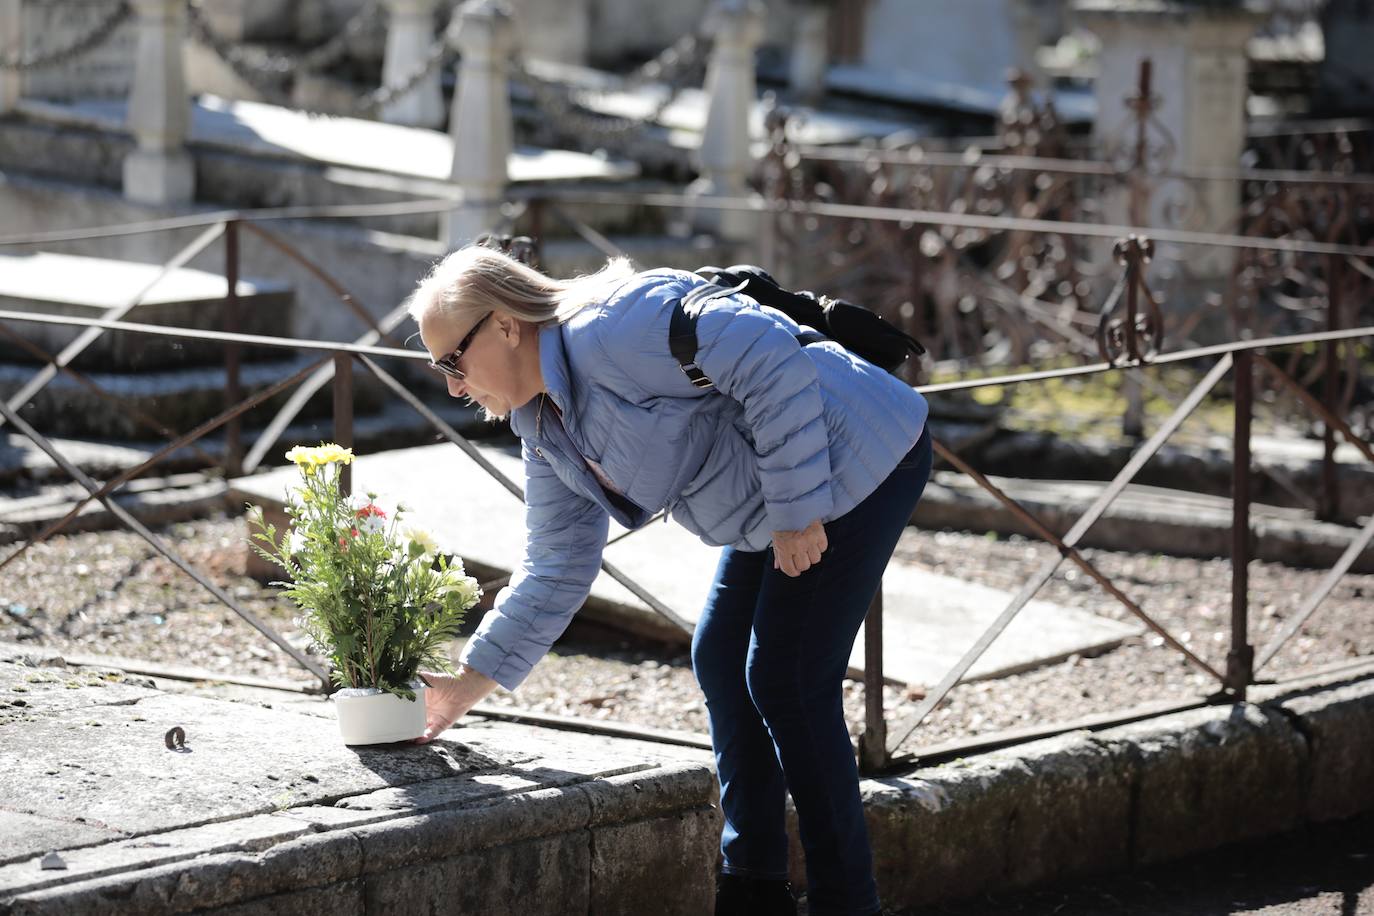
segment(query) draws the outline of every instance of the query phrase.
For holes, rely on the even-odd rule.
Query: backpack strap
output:
[[[700,313],[706,302],[716,297],[733,294],[742,290],[745,284],[734,287],[726,287],[714,284],[700,286],[675,303],[670,318],[669,341],[670,350],[692,385],[699,389],[706,390],[714,387],[714,383],[695,362],[698,346],[696,327]]]

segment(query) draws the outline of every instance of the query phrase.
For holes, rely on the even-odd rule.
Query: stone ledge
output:
[[[541,889],[538,901],[518,900],[523,913],[563,913],[563,904],[602,897],[598,912],[640,913],[665,880],[678,891],[677,903],[647,911],[697,913],[709,903],[719,826],[710,758],[703,750],[477,719],[427,745],[342,746],[327,701],[293,695],[290,704],[236,702],[160,691],[149,681],[98,668],[69,667],[59,655],[0,645],[0,766],[8,775],[0,790],[0,914],[320,913],[375,912],[448,910],[458,898],[474,912],[509,912],[514,890]],[[180,753],[165,748],[162,734],[171,723],[183,727],[188,740]],[[41,869],[44,853],[58,851],[66,868]],[[638,885],[627,874],[651,876]]]
[[[395,911],[398,900],[411,901],[423,912],[421,901],[441,899],[451,906],[456,885],[468,885],[458,898],[472,898],[473,912],[495,912],[492,903],[513,888],[545,887],[522,912],[564,913],[563,904],[586,897],[602,875],[599,912],[634,913],[650,899],[658,912],[698,913],[709,901],[720,825],[713,803],[714,776],[700,764],[670,764],[647,771],[480,801],[469,807],[331,828],[294,821],[286,814],[262,816],[238,825],[237,850],[212,853],[146,867],[112,861],[104,874],[74,883],[28,889],[0,901],[3,916],[38,914],[165,914],[188,912],[319,912],[306,909],[279,909],[279,901],[295,900],[293,908],[327,897],[349,909],[351,896],[362,895],[357,912]],[[656,900],[666,879],[680,896],[681,909]],[[460,879],[481,874],[481,888]]]
[[[1206,707],[1113,728],[1077,731],[899,775],[861,781],[880,888],[887,906],[915,906],[1094,873],[1116,871],[1291,829],[1304,822],[1343,818],[1374,809],[1374,665],[1314,678],[1305,684],[1254,687],[1255,703]],[[789,812],[793,882],[804,885],[805,877],[794,812]]]

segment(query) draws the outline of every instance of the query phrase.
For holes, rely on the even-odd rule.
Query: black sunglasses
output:
[[[471,329],[452,352],[436,361],[432,359],[429,363],[430,368],[450,378],[460,381],[466,380],[466,373],[458,367],[458,362],[483,324],[494,313],[488,312]]]

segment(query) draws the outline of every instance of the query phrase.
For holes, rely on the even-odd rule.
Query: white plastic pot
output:
[[[425,685],[418,681],[411,684],[416,696],[416,700],[406,700],[376,688],[342,688],[333,695],[341,735],[345,745],[369,745],[411,740],[422,735],[426,727]]]

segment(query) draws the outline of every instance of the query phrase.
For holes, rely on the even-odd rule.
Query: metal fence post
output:
[[[334,354],[333,407],[334,441],[344,448],[351,448],[353,444],[353,387],[352,355],[341,352]],[[340,493],[346,497],[351,495],[351,464],[341,464],[340,469]]]
[[[1335,430],[1330,422],[1324,422],[1323,427],[1323,457],[1321,473],[1321,492],[1319,498],[1318,518],[1329,521],[1335,519],[1339,512],[1339,490],[1335,458],[1336,441]],[[1340,398],[1339,341],[1329,340],[1324,343],[1323,354],[1324,379],[1323,384],[1323,400],[1328,411],[1335,416],[1340,414]],[[1327,306],[1327,330],[1336,331],[1342,327],[1340,290],[1342,258],[1332,255],[1327,258],[1328,301]]]
[[[240,329],[239,302],[237,292],[240,268],[239,227],[237,220],[226,220],[224,233],[226,293],[223,307],[222,326],[227,333],[238,333]],[[231,408],[242,399],[240,372],[241,366],[241,345],[237,342],[228,342],[225,346],[225,387],[224,391],[225,409]],[[241,419],[236,415],[225,426],[224,468],[226,477],[236,477],[241,474],[242,452]]]
[[[1239,350],[1234,353],[1234,434],[1233,503],[1231,648],[1227,658],[1227,685],[1237,701],[1245,701],[1247,688],[1253,679],[1253,649],[1248,638],[1248,564],[1251,554],[1250,505],[1251,420],[1253,392],[1253,356],[1250,350]]]
[[[887,745],[887,730],[884,712],[883,683],[883,596],[881,583],[865,618],[864,661],[865,728],[860,737],[859,747],[860,769],[868,774],[886,767],[890,760]]]

